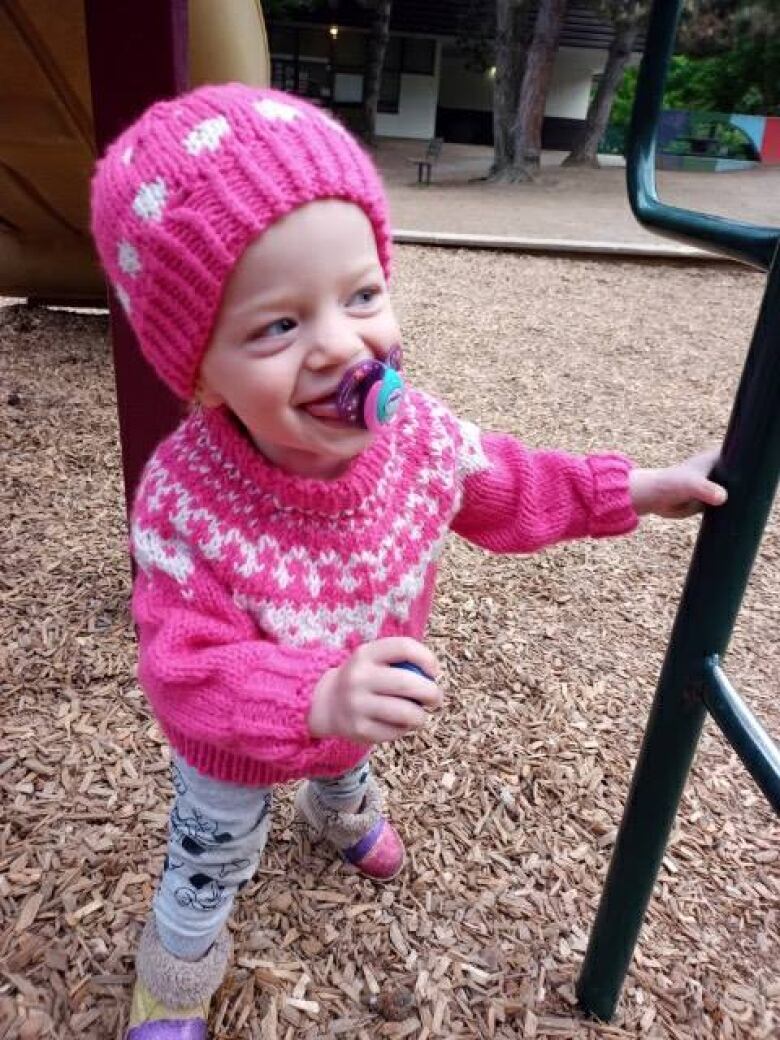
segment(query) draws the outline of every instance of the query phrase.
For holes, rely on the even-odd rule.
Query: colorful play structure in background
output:
[[[755,163],[780,164],[780,117],[740,114],[708,113],[668,110],[662,113],[659,127],[658,148],[660,159],[659,166],[664,169],[703,170],[723,172],[752,167]]]
[[[718,112],[699,112],[669,109],[661,113],[658,132],[657,165],[660,169],[705,172],[727,172],[753,168],[758,164],[780,164],[780,117]],[[610,125],[599,149],[603,154],[624,154],[628,126]]]

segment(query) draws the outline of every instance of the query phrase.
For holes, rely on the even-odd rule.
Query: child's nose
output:
[[[352,359],[362,349],[362,341],[348,320],[342,315],[329,315],[318,322],[312,330],[312,339],[309,355],[309,364],[315,367],[327,367],[342,364]]]

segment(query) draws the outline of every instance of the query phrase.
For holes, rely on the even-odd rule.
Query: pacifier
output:
[[[375,432],[393,421],[397,413],[403,397],[405,385],[399,370],[402,363],[402,351],[400,346],[394,346],[384,362],[374,359],[367,359],[352,366],[342,377],[336,392],[336,403],[340,418],[344,421]]]

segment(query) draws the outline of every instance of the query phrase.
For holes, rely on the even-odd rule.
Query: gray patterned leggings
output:
[[[174,753],[172,764],[172,774],[176,795],[170,818],[168,847],[162,876],[154,900],[153,908],[161,942],[175,957],[196,960],[208,950],[229,916],[236,893],[250,881],[257,867],[269,833],[272,805],[272,788],[249,787],[218,781],[202,775]],[[367,760],[340,777],[311,780],[321,798],[335,810],[348,806],[363,794],[371,770]]]

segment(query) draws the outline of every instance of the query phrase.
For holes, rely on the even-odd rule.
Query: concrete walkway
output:
[[[482,180],[491,165],[492,148],[445,143],[430,186],[417,185],[417,166],[409,160],[423,155],[425,142],[383,138],[375,154],[388,188],[397,240],[517,248],[685,257],[702,256],[701,252],[645,231],[635,220],[628,204],[622,160],[610,160],[602,169],[571,169],[560,166],[565,153],[545,152],[539,181],[524,185],[496,185]],[[659,196],[671,204],[755,223],[780,226],[780,167],[766,167],[748,171],[716,174],[658,171]]]

